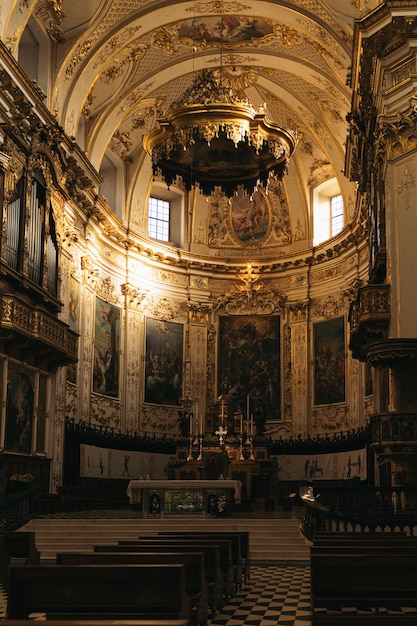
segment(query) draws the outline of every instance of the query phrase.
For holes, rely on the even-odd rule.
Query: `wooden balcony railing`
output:
[[[412,535],[417,533],[417,498],[416,491],[399,488],[366,488],[355,490],[345,490],[317,489],[319,495],[314,495],[311,486],[302,497],[302,510],[300,528],[304,536],[310,541],[314,541],[315,533],[320,531],[347,532],[365,532],[370,531],[393,532],[397,531]]]

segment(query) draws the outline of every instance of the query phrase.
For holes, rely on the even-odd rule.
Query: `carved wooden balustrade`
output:
[[[320,531],[347,532],[365,532],[370,531],[393,532],[403,532],[410,535],[417,534],[417,495],[415,490],[398,488],[385,488],[365,487],[358,489],[340,489],[334,490],[330,488],[318,489],[319,493],[315,496],[310,488],[302,498],[302,510],[300,528],[303,534],[308,540],[313,541],[316,532]]]

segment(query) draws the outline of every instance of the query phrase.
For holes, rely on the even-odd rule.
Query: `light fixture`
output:
[[[187,189],[197,184],[203,194],[210,195],[216,187],[220,187],[229,198],[241,187],[251,194],[258,183],[266,185],[270,173],[281,179],[287,169],[288,161],[296,146],[296,133],[282,127],[268,119],[264,107],[257,111],[245,96],[243,90],[222,83],[222,72],[205,69],[198,73],[182,97],[172,104],[165,116],[158,118],[156,126],[144,137],[144,147],[151,156],[154,174],[160,173],[169,187],[174,182],[177,176],[181,176]]]

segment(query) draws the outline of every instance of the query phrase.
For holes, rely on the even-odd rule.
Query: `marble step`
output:
[[[309,561],[309,548],[299,530],[299,523],[297,519],[241,519],[237,520],[229,518],[217,519],[190,518],[186,516],[179,519],[138,519],[134,520],[124,519],[68,519],[40,518],[29,521],[21,530],[30,530],[35,532],[37,546],[41,554],[42,560],[53,560],[58,551],[92,551],[94,544],[114,543],[121,539],[136,539],[141,535],[151,535],[164,530],[177,531],[186,529],[191,532],[195,530],[248,530],[250,534],[251,558],[253,563],[271,563],[285,561]]]

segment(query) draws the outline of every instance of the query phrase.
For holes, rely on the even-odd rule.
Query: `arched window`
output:
[[[151,238],[166,242],[170,245],[181,247],[184,241],[184,203],[183,194],[171,187],[168,191],[164,185],[160,187],[154,183],[148,203],[148,234]]]
[[[344,219],[344,204],[340,189],[336,179],[332,179],[317,186],[313,191],[313,245],[316,246],[341,232],[345,224]]]

